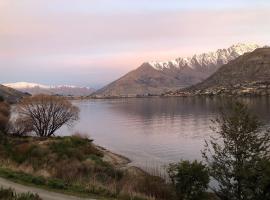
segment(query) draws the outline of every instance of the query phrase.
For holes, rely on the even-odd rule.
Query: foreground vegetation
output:
[[[33,184],[47,188],[60,190],[64,192],[69,192],[87,196],[96,195],[109,198],[126,199],[173,199],[175,195],[172,187],[161,178],[157,176],[152,176],[134,167],[122,168],[124,163],[115,162],[114,156],[103,149],[94,145],[91,140],[78,134],[70,137],[55,137],[53,133],[63,125],[72,125],[74,121],[78,119],[79,109],[73,105],[67,100],[60,97],[41,95],[32,97],[28,97],[24,99],[16,106],[17,118],[10,121],[10,107],[4,102],[0,102],[4,106],[1,112],[5,118],[2,122],[0,138],[0,158],[1,175],[7,178],[24,183]],[[26,136],[32,133],[35,137]]]
[[[114,159],[116,155],[94,145],[92,140],[79,134],[68,137],[54,137],[55,131],[65,124],[70,125],[77,119],[79,110],[66,100],[55,97],[41,95],[36,97],[29,97],[21,102],[18,106],[18,119],[10,123],[10,106],[4,102],[0,102],[0,176],[22,183],[76,195],[103,197],[107,199],[138,200],[207,200],[211,199],[230,200],[265,200],[270,199],[270,131],[265,128],[257,118],[250,112],[246,106],[240,103],[232,103],[221,111],[220,115],[214,122],[213,130],[216,134],[206,144],[202,154],[205,162],[193,161],[182,161],[170,164],[168,168],[170,183],[157,176],[150,175],[134,167],[126,167],[123,158]],[[216,186],[209,186],[210,179],[215,180]],[[36,137],[28,137],[28,133],[35,133]],[[211,188],[212,194],[206,191]]]
[[[270,198],[270,130],[262,125],[262,124],[255,115],[250,112],[246,106],[238,102],[234,102],[228,106],[226,110],[223,109],[220,116],[215,120],[213,130],[217,132],[217,137],[212,137],[210,141],[206,142],[205,150],[203,152],[203,156],[208,166],[211,177],[218,183],[218,187],[212,187],[212,189],[221,200],[232,199],[242,200],[247,199],[265,200]]]
[[[43,200],[36,194],[28,193],[16,194],[12,189],[8,189],[0,188],[0,200]]]
[[[50,189],[54,189],[74,194],[79,194],[85,196],[91,196],[95,195],[109,198],[126,199],[173,199],[174,192],[172,188],[159,177],[151,176],[135,168],[122,169],[115,164],[106,161],[105,157],[108,159],[107,155],[104,155],[104,151],[94,145],[91,140],[77,135],[69,137],[59,137],[49,138],[2,136],[0,147],[1,163],[0,176],[23,183],[31,184]]]

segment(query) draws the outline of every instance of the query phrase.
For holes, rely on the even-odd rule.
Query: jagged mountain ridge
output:
[[[188,67],[192,69],[200,70],[202,71],[210,69],[211,70],[216,70],[217,67],[226,64],[230,61],[247,52],[250,52],[260,47],[259,45],[255,44],[247,44],[239,43],[237,44],[232,46],[226,49],[218,49],[218,50],[214,52],[204,53],[190,57],[183,58],[179,57],[174,60],[162,62],[150,62],[150,63],[155,69],[160,70],[164,70],[172,68],[179,69],[183,68],[184,67]]]
[[[220,49],[215,52],[206,53],[186,58],[178,58],[172,61],[160,62],[150,62],[144,63],[138,68],[128,73],[122,77],[99,90],[92,95],[99,97],[122,96],[131,96],[146,95],[151,94],[156,96],[168,91],[191,86],[204,80],[214,73],[219,67],[238,57],[244,53],[252,51],[260,46],[259,45],[253,44],[239,44],[230,47],[227,49]]]
[[[2,85],[4,85],[15,89],[20,91],[29,93],[33,95],[38,94],[62,95],[65,96],[86,96],[92,94],[94,91],[94,89],[87,87],[80,87],[68,85],[51,86],[35,83],[21,82],[17,82],[15,83],[6,83]]]
[[[222,66],[218,71],[202,82],[193,86],[189,88],[183,89],[173,93],[174,95],[187,94],[211,95],[220,94],[230,94],[247,95],[251,94],[262,95],[270,95],[270,48],[259,48],[250,53],[247,53],[241,56],[225,65]]]

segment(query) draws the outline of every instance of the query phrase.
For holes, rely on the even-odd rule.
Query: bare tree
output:
[[[53,96],[45,95],[36,95],[36,96],[24,98],[17,106],[18,115],[18,119],[22,121],[27,121],[26,125],[31,127],[27,127],[27,130],[31,130],[35,132],[39,136],[44,137],[48,137],[54,135],[55,131],[62,127],[63,125],[72,126],[75,121],[78,120],[79,109],[70,102],[62,97]]]

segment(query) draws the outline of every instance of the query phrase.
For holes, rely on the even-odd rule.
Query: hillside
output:
[[[145,63],[135,70],[130,72],[124,76],[108,85],[94,93],[94,95],[99,96],[132,96],[141,95],[154,94],[158,94],[162,91],[168,90],[172,88],[177,88],[182,87],[181,83],[183,83],[177,79],[161,71],[154,69],[149,63]]]
[[[170,95],[174,95],[199,94],[203,95],[204,94],[226,94],[249,95],[270,95],[270,48],[260,48],[250,53],[245,54],[223,66],[214,74],[204,81],[198,84],[186,89],[179,90],[175,92],[170,93]]]
[[[8,87],[5,86],[0,84],[0,97],[1,97],[5,100],[12,103],[16,102],[21,98],[28,95],[28,94],[18,91],[12,88]]]
[[[200,82],[204,80],[214,73],[219,67],[238,57],[244,53],[252,51],[260,46],[256,45],[236,44],[226,49],[220,49],[214,52],[205,53],[186,58],[178,58],[172,61],[160,62],[148,62],[143,64],[138,68],[128,73],[122,77],[94,93],[93,95],[97,97],[120,96],[142,96],[151,94],[152,95],[158,95],[162,93],[180,88],[184,88]]]

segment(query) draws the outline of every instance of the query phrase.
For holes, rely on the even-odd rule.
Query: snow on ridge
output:
[[[204,53],[200,54],[196,54],[191,57],[183,57],[185,58],[180,57],[170,61],[159,62],[153,61],[149,62],[150,65],[154,68],[161,71],[167,69],[176,68],[180,69],[183,67],[189,67],[193,69],[195,69],[199,67],[206,67],[206,68],[212,65],[225,64],[243,54],[249,52],[253,51],[261,46],[258,46],[260,45],[249,43],[251,44],[237,43],[226,49],[218,49],[217,51],[213,52]]]
[[[93,94],[94,89],[87,87],[79,87],[71,85],[60,85],[54,86],[44,85],[36,83],[21,82],[18,82],[14,83],[10,83],[2,84],[15,89],[22,92],[26,92],[32,94],[32,95],[43,94],[51,95],[54,94],[66,96],[86,96],[91,94],[92,92]]]
[[[17,82],[13,83],[5,83],[2,85],[16,89],[31,88],[39,87],[40,88],[48,89],[51,87],[46,85],[36,83],[24,82]]]
[[[51,86],[42,84],[27,82],[16,82],[14,83],[3,83],[2,85],[16,89],[26,89],[33,88],[50,89],[69,88],[88,89],[92,89],[89,87],[82,87],[71,85],[55,85],[57,86],[49,85]]]

